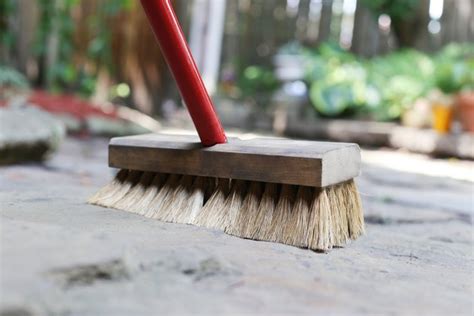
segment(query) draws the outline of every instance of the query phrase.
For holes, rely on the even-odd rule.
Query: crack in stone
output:
[[[414,255],[411,253],[407,255],[408,254],[402,254],[390,253],[391,256],[396,257],[400,257],[412,259],[419,259],[419,257]]]

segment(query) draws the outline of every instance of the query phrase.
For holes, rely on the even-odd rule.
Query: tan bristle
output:
[[[290,217],[284,226],[282,242],[299,247],[308,247],[308,225],[310,208],[314,194],[314,188],[303,186],[299,186],[296,196],[294,205],[291,211]]]
[[[104,194],[104,197],[93,204],[95,204],[107,207],[111,207],[125,196],[132,188],[132,187],[136,185],[140,179],[142,172],[138,171],[132,171],[134,170],[128,172],[127,176],[123,182],[118,183],[116,190],[115,188],[113,194]]]
[[[230,192],[225,201],[223,207],[228,210],[225,216],[224,231],[229,232],[234,230],[236,226],[240,211],[242,207],[243,201],[245,197],[247,186],[250,184],[246,181],[240,180],[231,180],[231,188]]]
[[[182,206],[191,195],[191,187],[196,177],[185,175],[181,177],[181,178],[178,184],[173,191],[169,196],[169,197],[163,205],[160,211],[159,219],[163,221],[170,222],[176,222],[176,218],[182,210]]]
[[[279,198],[274,210],[270,227],[268,230],[268,234],[264,238],[271,241],[282,242],[284,241],[284,228],[286,224],[290,217],[294,202],[296,193],[296,190],[294,186],[285,184],[281,186]]]
[[[200,226],[217,229],[224,230],[225,228],[227,216],[227,209],[223,206],[229,193],[230,183],[229,179],[217,179],[217,185],[214,191],[209,198],[205,203],[204,206],[197,215],[193,222],[193,224]]]
[[[143,215],[148,211],[153,200],[156,196],[166,181],[168,175],[159,173],[155,175],[152,181],[148,187],[140,200],[135,201],[136,203],[130,206],[130,211]]]
[[[204,184],[205,188],[204,195],[204,204],[206,204],[214,194],[216,192],[218,185],[218,178],[208,177],[206,177],[206,180]],[[229,180],[227,178],[227,192],[229,191],[228,184],[229,184]],[[197,213],[193,221],[193,223],[196,219],[196,218],[199,213]],[[201,207],[201,209],[199,212],[203,209]]]
[[[242,237],[249,238],[251,237],[251,232],[255,223],[258,213],[258,209],[263,191],[263,184],[260,182],[251,181],[248,190],[242,203],[241,208],[237,216],[230,226],[227,231],[230,234]]]
[[[153,179],[156,174],[149,172],[144,172],[141,176],[137,184],[132,187],[122,198],[114,203],[110,207],[122,210],[127,210],[132,211],[134,206],[138,201],[142,200]]]
[[[274,210],[278,199],[278,185],[274,183],[267,183],[263,192],[259,206],[256,212],[256,217],[251,229],[250,229],[248,238],[263,240],[268,233],[269,228],[270,230]]]
[[[333,237],[332,234],[331,211],[331,202],[328,197],[327,193],[327,189],[322,189],[319,193],[316,191],[310,210],[309,229],[308,233],[309,239],[308,244],[309,248],[317,250],[327,250],[332,248]]]
[[[341,240],[341,244],[338,246],[342,246],[348,242],[350,238],[349,224],[347,215],[350,210],[350,203],[346,200],[351,197],[346,194],[346,190],[347,184],[342,184],[337,186],[338,190],[337,190],[336,194],[338,198],[338,203],[340,206],[338,214],[339,224],[340,222],[339,228],[339,232]]]
[[[206,187],[210,185],[209,179],[202,177],[195,177],[191,187],[186,191],[187,197],[181,201],[180,205],[176,205],[176,209],[175,214],[172,219],[173,222],[180,223],[188,224],[192,223],[204,204],[204,199],[205,195]]]
[[[344,185],[343,189],[347,197],[346,201],[347,205],[347,218],[349,229],[349,237],[353,240],[357,238],[365,232],[363,212],[360,196],[355,183],[354,180],[350,180]]]
[[[171,199],[172,199],[172,195],[174,191],[179,184],[179,181],[181,177],[180,175],[172,174],[167,177],[166,181],[158,192],[158,194],[154,197],[149,205],[148,210],[142,214],[149,218],[161,219],[163,206]]]
[[[98,205],[109,207],[107,205],[103,205],[100,201],[114,197],[116,193],[122,190],[123,184],[126,180],[128,176],[129,172],[128,170],[122,168],[115,176],[113,180],[102,188],[96,193],[91,197],[89,198],[88,203]]]
[[[355,239],[364,233],[364,220],[359,193],[353,180],[329,187],[320,188],[239,180],[220,179],[173,174],[169,175],[135,171],[121,170],[112,181],[90,199],[89,203],[126,210],[164,221],[190,224],[219,229],[236,236],[260,240],[280,242],[299,247],[323,251],[346,244],[351,239]]]
[[[327,192],[329,201],[331,201],[331,220],[333,236],[333,246],[342,246],[347,242],[348,238],[349,229],[347,224],[347,220],[345,199],[343,187],[346,185],[340,184],[327,188],[326,191]]]

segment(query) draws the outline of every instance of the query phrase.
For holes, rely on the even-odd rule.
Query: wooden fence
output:
[[[328,40],[338,42],[359,55],[370,57],[390,51],[398,47],[393,30],[387,27],[387,18],[375,16],[357,0],[226,0],[224,38],[222,46],[221,65],[225,66],[231,64],[238,67],[255,64],[271,64],[271,58],[282,45],[294,40],[313,46]],[[177,96],[176,89],[162,59],[146,20],[139,5],[134,2],[133,9],[118,16],[111,21],[113,51],[112,56],[116,71],[110,81],[115,82],[128,82],[132,88],[132,103],[141,110],[150,113],[159,113],[162,101],[170,96]],[[428,26],[433,19],[429,15],[430,0],[421,0],[420,5],[415,14],[414,21],[409,31],[412,38],[412,46],[427,52],[435,51],[449,42],[474,42],[474,5],[472,0],[431,0],[442,1],[444,5],[441,17],[435,21],[433,30],[438,32],[429,33]],[[9,18],[10,24],[14,29],[17,44],[11,51],[10,56],[3,60],[34,77],[38,75],[38,59],[32,52],[38,20],[37,1],[17,0],[18,10],[15,17]],[[89,36],[82,33],[90,13],[94,11],[98,3],[110,0],[84,0],[79,2],[73,17],[78,24],[75,43],[74,60],[79,64],[88,62],[81,55]],[[173,0],[185,33],[189,34],[192,14],[192,0]],[[8,55],[4,51],[0,57]]]
[[[368,57],[386,53],[400,46],[392,29],[387,26],[387,17],[378,17],[362,5],[362,1],[350,0],[240,0],[236,1],[227,1],[226,24],[223,50],[223,61],[232,62],[237,59],[244,64],[260,64],[268,62],[268,57],[273,55],[280,46],[294,40],[310,45],[315,45],[328,40],[337,42],[359,55]],[[451,42],[474,42],[474,3],[470,0],[441,0],[443,7],[441,18],[434,20],[429,15],[430,0],[420,0],[420,5],[414,14],[408,32],[412,36],[410,46],[428,52],[432,52]],[[427,29],[432,22],[432,33]]]

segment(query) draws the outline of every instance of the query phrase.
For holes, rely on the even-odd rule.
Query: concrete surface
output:
[[[473,241],[472,237],[473,187],[471,182],[419,174],[399,171],[373,164],[365,164],[358,182],[366,210],[367,234],[348,246],[323,254],[284,245],[240,239],[216,231],[185,225],[163,223],[124,212],[106,209],[85,204],[85,200],[113,175],[106,165],[106,140],[83,141],[68,139],[51,161],[43,165],[35,164],[4,167],[0,169],[1,245],[1,315],[144,315],[187,314],[340,315],[374,314],[393,315],[471,315],[473,291]],[[468,163],[465,172],[473,172],[472,163]]]

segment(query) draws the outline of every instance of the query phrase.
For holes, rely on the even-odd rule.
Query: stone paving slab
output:
[[[10,108],[0,108],[0,165],[9,164],[26,161],[40,161],[45,159],[47,155],[54,151],[65,136],[65,128],[62,123],[47,112],[31,107],[14,107]]]
[[[364,163],[362,176],[357,179],[366,210],[367,234],[348,246],[323,254],[284,245],[240,239],[217,231],[185,225],[163,223],[133,214],[88,205],[83,202],[113,175],[106,165],[106,140],[81,141],[69,139],[51,161],[43,165],[33,164],[0,168],[1,270],[0,315],[89,315],[237,314],[290,315],[299,313],[310,315],[356,314],[409,315],[472,315],[473,232],[472,228],[473,186],[470,182],[396,171]]]

